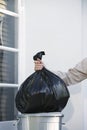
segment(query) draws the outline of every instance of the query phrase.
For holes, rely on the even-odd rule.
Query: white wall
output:
[[[84,49],[83,44],[83,32],[82,11],[82,1],[80,0],[30,0],[26,0],[25,4],[26,16],[26,60],[25,58],[26,64],[25,62],[26,68],[26,74],[25,78],[35,71],[34,70],[33,55],[42,50],[44,50],[46,54],[47,55],[43,56],[43,60],[46,65],[46,67],[50,69],[51,70],[56,70],[67,71],[68,68],[72,67],[84,57],[85,57],[87,53],[83,54]],[[83,95],[84,91],[82,87],[82,84],[77,84],[79,85],[70,86],[69,89],[71,96],[69,101],[67,105],[63,111],[62,112],[64,115],[63,122],[66,122],[65,126],[63,126],[63,130],[83,130],[84,128],[84,123],[83,121],[84,117],[83,112],[84,114],[83,107],[83,101],[84,97]],[[87,3],[86,0],[83,1]],[[85,43],[84,46],[86,46],[87,47]]]
[[[33,1],[27,0],[26,3],[26,15],[27,21],[26,25],[27,31],[27,53],[29,60],[27,61],[29,65],[29,71],[26,72],[32,72],[32,68],[33,62],[31,64],[32,57],[35,53],[41,50],[44,50],[46,54],[45,58],[44,58],[46,66],[50,68],[48,69],[60,69],[65,70],[74,65],[81,59],[81,15],[81,4],[80,0],[65,0],[67,1],[61,0],[31,0]],[[29,63],[30,61],[30,65]]]
[[[82,13],[83,13],[82,17],[83,15],[82,20],[83,30],[82,41],[83,49],[82,47],[83,51],[81,52],[83,52],[82,56],[83,54],[83,57],[87,57],[87,0],[83,0],[83,5],[82,6],[83,8]],[[82,83],[82,89],[83,97],[84,101],[83,99],[84,103],[84,130],[87,130],[87,121],[86,123],[87,117],[87,80]]]

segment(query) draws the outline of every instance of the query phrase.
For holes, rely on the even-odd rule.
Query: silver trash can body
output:
[[[53,112],[51,113],[45,113],[31,114],[21,114],[19,117],[18,130],[62,130],[62,119],[63,115],[62,114],[57,112],[58,113]]]

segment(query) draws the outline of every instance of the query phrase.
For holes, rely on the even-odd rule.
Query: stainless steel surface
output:
[[[63,115],[60,113],[55,112],[51,113],[46,113],[32,114],[21,114],[19,117],[18,130],[62,130],[62,119]]]
[[[0,130],[17,130],[17,121],[15,120],[13,121],[4,121],[0,122]]]
[[[0,85],[0,121],[7,121],[16,120],[17,118],[18,112],[15,106],[15,96],[18,89],[17,88],[17,87],[12,88],[14,87],[1,87]]]
[[[18,83],[18,65],[17,62],[18,64],[17,57],[18,55],[15,53],[3,50],[0,50],[0,83]]]

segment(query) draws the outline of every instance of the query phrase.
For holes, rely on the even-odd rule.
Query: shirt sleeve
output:
[[[84,59],[75,66],[75,67],[70,69],[66,72],[59,72],[61,71],[54,72],[54,73],[63,79],[67,86],[69,86],[80,82],[86,79],[87,77],[87,58]]]

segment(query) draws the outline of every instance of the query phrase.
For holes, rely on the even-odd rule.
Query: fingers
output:
[[[38,59],[34,61],[35,65],[34,69],[35,71],[40,70],[42,70],[43,66],[44,68],[43,62],[39,59]]]
[[[43,64],[43,62],[39,59],[38,59],[33,62],[36,64]]]

